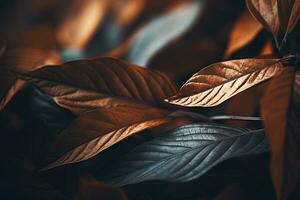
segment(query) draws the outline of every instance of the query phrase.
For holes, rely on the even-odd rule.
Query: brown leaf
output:
[[[264,121],[271,148],[272,157],[271,164],[271,170],[273,181],[278,199],[287,199],[292,191],[294,190],[296,183],[300,175],[300,148],[299,144],[300,138],[299,132],[300,128],[300,114],[299,109],[300,105],[299,98],[300,90],[299,92],[300,84],[300,72],[296,72],[291,68],[286,68],[277,76],[273,79],[265,96],[262,101],[262,114]]]
[[[300,16],[300,1],[298,0],[278,0],[278,4],[279,18],[282,31],[286,34],[290,33],[293,30],[297,23]]]
[[[255,39],[256,36],[261,32],[262,28],[261,24],[256,21],[253,17],[248,10],[245,10],[235,23],[228,42],[226,51],[225,52],[225,57],[229,57],[235,52],[243,47],[248,44]]]
[[[215,200],[241,200],[241,199],[245,200],[249,199],[248,197],[249,195],[243,188],[241,185],[236,183],[237,184],[233,184],[226,187],[217,195],[212,199]]]
[[[277,0],[247,0],[247,5],[250,11],[254,16],[265,28],[269,30],[273,33],[274,37],[277,37],[279,33],[280,29],[280,24],[278,15],[278,11]]]
[[[268,80],[264,82],[254,86],[236,95],[228,100],[224,104],[224,106],[223,115],[240,116],[257,116],[257,114],[260,108],[260,101],[265,93],[269,84],[270,80]],[[248,128],[253,127],[254,123],[250,121],[236,120],[228,120],[223,122],[225,123],[232,126]],[[256,129],[262,128],[260,124]]]
[[[105,149],[126,138],[138,132],[170,121],[170,119],[164,117],[168,116],[169,111],[125,100],[117,99],[112,99],[107,105],[108,106],[95,109],[84,113],[78,116],[58,137],[53,147],[52,158],[52,160],[57,160],[46,167],[47,170],[58,166],[82,161],[90,158],[96,155]]]
[[[196,106],[209,107],[218,105],[235,95],[274,76],[282,68],[281,59],[258,59],[244,59],[227,61],[213,64],[201,70],[189,79],[182,87],[176,95],[166,100],[168,102],[174,104],[191,107],[192,106]]]
[[[113,105],[118,104],[117,107],[99,108],[82,114],[69,125],[57,138],[52,151],[49,157],[50,161],[54,161],[41,170],[46,170],[67,164],[80,162],[92,158],[106,149],[126,138],[146,129],[151,129],[147,132],[155,137],[165,132],[183,125],[204,119],[203,118],[193,113],[185,112],[176,112],[169,114],[171,112],[162,109],[118,99],[114,99]]]
[[[76,113],[77,111],[88,110],[94,107],[101,107],[105,104],[107,97],[117,97],[128,98],[133,100],[146,102],[152,104],[157,104],[165,98],[174,94],[176,91],[174,84],[163,74],[156,71],[147,70],[132,64],[113,58],[98,58],[100,59],[75,61],[64,64],[60,66],[56,66],[46,67],[31,73],[21,75],[22,77],[36,85],[55,100],[60,106],[67,108]]]
[[[131,135],[141,131],[147,129],[169,122],[173,117],[166,117],[172,111],[157,107],[163,99],[171,95],[175,94],[175,88],[172,82],[163,74],[152,70],[147,70],[120,60],[111,58],[98,58],[100,59],[76,61],[57,66],[45,67],[30,73],[26,73],[20,74],[20,77],[34,84],[51,97],[61,106],[74,112],[78,117],[58,137],[53,147],[53,151],[50,160],[56,160],[46,168],[51,168],[70,163],[79,162],[91,158],[105,149]]]

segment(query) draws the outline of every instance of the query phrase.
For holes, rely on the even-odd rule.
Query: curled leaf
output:
[[[213,64],[201,70],[190,78],[181,88],[179,92],[174,96],[166,100],[168,102],[174,104],[185,106],[196,106],[209,107],[218,105],[235,95],[249,88],[273,77],[283,67],[281,59],[261,59],[244,59],[227,61]]]

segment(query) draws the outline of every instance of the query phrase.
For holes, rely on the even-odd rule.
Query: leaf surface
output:
[[[262,0],[264,1],[258,0],[247,0],[247,5],[250,11],[263,26],[267,29],[271,31],[275,38],[278,36],[280,29],[280,24],[278,15],[278,11],[277,0]]]
[[[155,71],[144,69],[126,62],[111,58],[98,58],[100,59],[76,61],[67,63],[62,65],[45,67],[39,70],[29,73],[20,74],[20,78],[24,79],[35,85],[48,95],[54,99],[57,104],[75,113],[78,117],[57,137],[52,151],[48,157],[51,164],[45,168],[48,169],[62,165],[84,161],[96,155],[105,149],[126,138],[136,133],[171,121],[172,117],[167,116],[172,112],[159,106],[161,101],[166,97],[175,93],[176,90],[173,83],[163,74]],[[180,121],[177,123],[185,123],[185,121]],[[176,127],[176,123],[171,125]]]
[[[235,95],[249,88],[273,77],[276,73],[282,69],[281,59],[261,59],[244,59],[227,61],[213,64],[201,70],[190,78],[181,88],[179,92],[174,96],[166,100],[169,103],[185,106],[196,106],[209,107],[218,105]]]
[[[269,86],[269,88],[262,101],[262,114],[270,143],[272,156],[271,165],[271,170],[273,181],[278,199],[287,199],[293,190],[300,175],[300,144],[299,146],[300,137],[299,133],[300,127],[300,75],[299,70],[297,73],[291,68],[287,68],[273,79]]]
[[[267,150],[267,145],[264,133],[260,131],[251,133],[247,133],[246,129],[241,129],[211,124],[193,124],[180,127],[162,137],[154,139],[138,146],[115,163],[109,165],[109,167],[98,172],[97,178],[108,181],[113,184],[121,186],[151,180],[162,180],[176,182],[183,182],[192,180],[202,175],[217,164],[227,159],[239,156],[261,153]]]
[[[53,98],[59,105],[68,109],[76,113],[107,105],[104,101],[110,97],[120,97],[152,104],[156,104],[165,98],[175,93],[176,90],[174,84],[163,74],[156,71],[147,70],[120,60],[112,58],[99,58],[99,59],[75,61],[56,66],[46,67],[28,74],[22,74],[21,78],[25,79],[39,87],[44,92]]]

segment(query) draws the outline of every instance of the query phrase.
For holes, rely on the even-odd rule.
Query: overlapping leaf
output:
[[[118,161],[112,164],[107,168],[98,172],[98,178],[102,180],[106,180],[115,185],[126,185],[151,180],[161,180],[181,182],[189,181],[202,175],[217,164],[227,159],[240,156],[265,152],[267,147],[264,131],[248,132],[243,129],[227,127],[225,126],[205,124],[194,124],[183,126],[169,133],[162,137],[154,139],[138,146]]]
[[[249,88],[273,77],[276,73],[282,69],[282,62],[288,59],[261,59],[250,59],[232,60],[213,64],[201,70],[189,79],[182,87],[176,95],[166,100],[167,102],[184,106],[201,106],[205,107],[216,106],[235,95]]]
[[[170,122],[177,117],[167,116],[172,112],[161,107],[157,107],[162,99],[175,93],[175,88],[171,81],[165,76],[158,72],[144,69],[116,59],[108,58],[103,58],[99,59],[79,61],[67,63],[60,66],[45,67],[32,73],[20,74],[20,77],[38,86],[41,90],[54,99],[56,103],[72,111],[78,116],[58,137],[53,147],[53,151],[50,156],[50,160],[54,162],[45,168],[51,168],[65,164],[79,162],[91,158],[105,149],[127,137],[140,131]]]
[[[59,135],[52,149],[53,149],[52,155],[50,155],[50,160],[54,158],[55,161],[47,166],[46,169],[48,169],[67,164],[74,163],[86,160],[96,155],[107,148],[124,139],[132,135],[145,129],[151,128],[171,121],[171,118],[167,118],[168,111],[165,110],[131,102],[118,100],[115,108],[111,105],[112,107],[94,109],[94,110],[83,113],[76,119]]]
[[[287,68],[279,74],[271,83],[267,92],[262,102],[262,115],[264,119],[267,133],[270,143],[272,155],[271,168],[272,172],[272,176],[278,199],[287,199],[294,188],[300,176],[300,148],[299,144],[300,138],[299,132],[300,128],[300,97],[300,73],[291,68]]]
[[[60,66],[56,66],[46,67],[28,74],[23,74],[19,76],[35,84],[43,91],[54,99],[60,106],[68,108],[72,111],[76,112],[78,105],[85,104],[82,107],[83,110],[90,110],[86,106],[86,104],[92,105],[94,102],[95,108],[105,106],[106,97],[115,97],[128,98],[133,100],[156,104],[163,99],[175,93],[176,90],[174,84],[164,75],[156,71],[147,70],[120,60],[111,58],[98,58],[100,59],[75,61],[64,64]],[[70,102],[74,105],[72,106],[64,102]]]
[[[278,49],[281,49],[283,44],[286,42],[288,35],[295,27],[299,19],[300,15],[300,1],[296,0],[267,0],[263,1],[257,0],[247,0],[247,4],[250,11],[263,26],[268,29],[272,32],[276,41]]]
[[[263,0],[265,1],[257,0],[247,0],[247,5],[252,14],[256,17],[256,18],[264,27],[272,32],[276,40],[280,32],[280,23],[279,19],[278,12],[277,0]]]

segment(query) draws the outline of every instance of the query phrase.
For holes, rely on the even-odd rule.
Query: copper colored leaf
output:
[[[271,164],[271,170],[273,181],[278,199],[287,199],[293,190],[300,175],[300,145],[299,147],[300,137],[299,133],[300,127],[300,114],[299,109],[300,105],[299,98],[300,90],[299,92],[300,84],[300,75],[299,70],[296,74],[293,68],[287,68],[273,79],[265,96],[262,102],[262,114],[264,121],[271,148],[272,157]]]
[[[49,160],[55,160],[53,162],[44,168],[44,170],[67,164],[80,162],[93,157],[115,144],[126,138],[146,129],[150,129],[148,132],[154,137],[183,125],[197,121],[204,120],[202,116],[189,112],[179,112],[181,111],[170,113],[169,111],[154,107],[135,103],[126,100],[114,99],[114,102],[111,107],[101,108],[81,114],[78,118],[71,123],[69,127],[64,130],[58,137],[49,156]],[[114,107],[117,103],[118,105]]]
[[[260,101],[263,97],[263,96],[267,89],[268,83],[269,85],[270,80],[268,80],[249,89],[236,95],[224,103],[224,108],[223,113],[224,115],[239,116],[257,116],[257,112],[260,108]],[[252,125],[251,127],[252,129],[253,124],[251,121],[237,120],[228,120],[223,122],[227,124],[236,127],[245,127],[249,128],[249,125]],[[260,129],[261,126],[256,127]]]
[[[31,73],[26,73],[20,74],[20,77],[36,85],[44,92],[54,99],[59,105],[72,111],[78,116],[59,136],[56,140],[49,160],[54,162],[46,168],[51,168],[65,164],[79,162],[91,158],[105,149],[122,140],[129,136],[145,129],[151,128],[170,121],[170,118],[166,118],[170,111],[157,107],[163,99],[175,93],[175,88],[172,82],[164,75],[158,72],[144,69],[126,62],[111,58],[98,58],[100,59],[76,61],[57,66],[46,67]]]
[[[278,7],[280,23],[282,31],[287,34],[288,33],[292,31],[296,25],[300,16],[300,1],[298,0],[278,0]]]
[[[251,87],[271,78],[282,68],[281,59],[241,59],[239,60],[232,60],[213,64],[201,70],[190,78],[182,87],[176,95],[166,100],[169,103],[185,106],[196,106],[209,107],[218,105],[235,95]]]
[[[262,29],[262,25],[258,23],[249,12],[248,10],[245,10],[235,23],[235,24],[231,33],[225,54],[226,55],[223,56],[228,57],[234,53],[236,51],[240,49],[251,42],[259,34]]]
[[[263,26],[272,32],[275,37],[278,36],[280,30],[280,26],[278,14],[277,0],[247,0],[247,5],[250,11]]]
[[[90,108],[101,107],[106,104],[104,101],[110,97],[119,97],[128,98],[137,101],[142,101],[148,103],[155,104],[167,97],[173,95],[176,90],[173,83],[163,74],[156,71],[148,70],[139,67],[117,59],[111,58],[98,58],[100,59],[88,60],[84,60],[71,62],[58,66],[46,67],[29,74],[22,74],[21,77],[33,83],[53,98],[60,105],[69,109],[74,112],[78,112],[78,105],[84,105],[88,111],[89,110],[88,105]]]
[[[168,111],[161,109],[141,104],[139,104],[124,100],[119,100],[115,99],[113,104],[109,107],[105,108],[105,107],[96,109],[79,115],[59,136],[54,145],[51,157],[55,158],[59,157],[60,158],[46,167],[48,169],[62,165],[83,161],[96,155],[105,149],[126,138],[140,131],[166,123],[170,121],[170,118],[164,117],[168,115]]]

